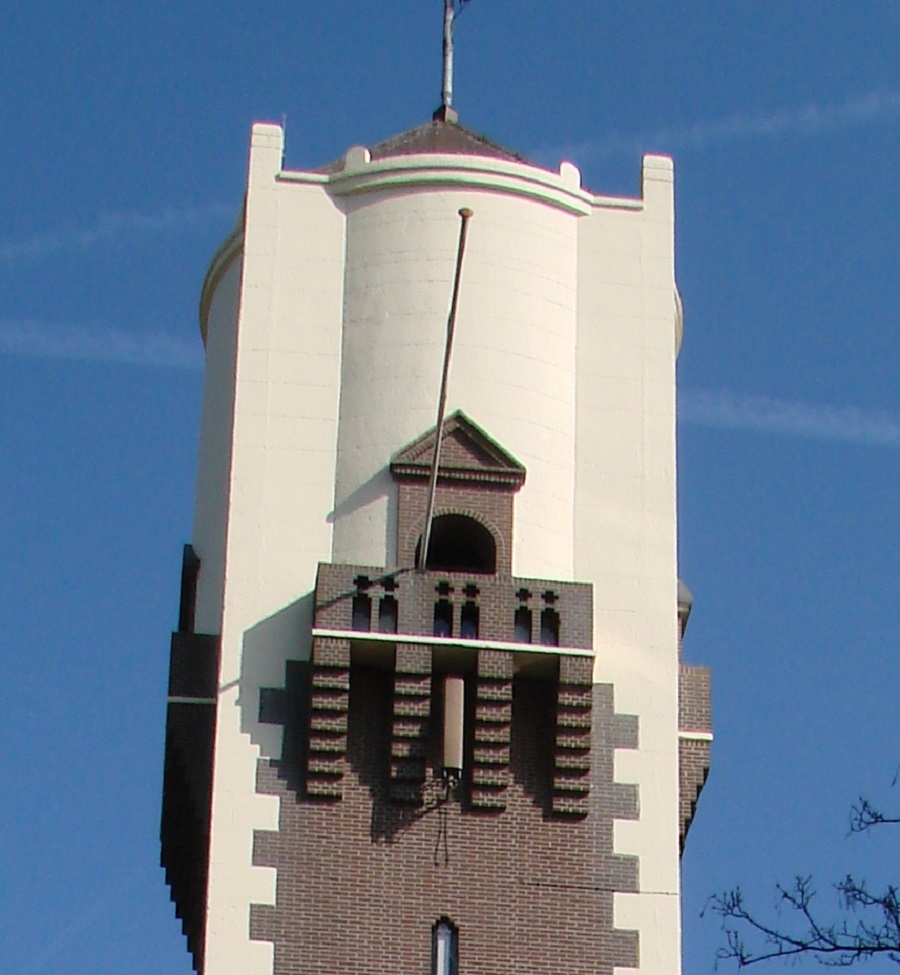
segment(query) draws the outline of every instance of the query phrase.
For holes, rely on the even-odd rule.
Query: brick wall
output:
[[[399,608],[398,633],[410,635],[433,636],[434,603],[439,599],[438,586],[445,582],[447,590],[444,596],[453,606],[453,634],[461,633],[461,608],[467,600],[475,601],[480,610],[478,639],[514,642],[514,617],[519,606],[527,606],[532,612],[531,644],[540,644],[541,613],[548,608],[559,614],[559,645],[563,647],[591,649],[593,637],[592,585],[588,584],[523,578],[506,575],[485,575],[432,571],[420,573],[410,570],[387,572],[384,568],[320,563],[315,594],[315,626],[326,629],[351,631],[352,626],[352,603],[361,579],[368,579],[365,590],[372,602],[371,630],[378,633],[379,600],[387,593],[396,598]]]
[[[209,838],[213,750],[219,650],[219,637],[187,632],[177,632],[172,634],[166,727],[163,792],[160,833],[161,862],[192,958],[195,970],[202,971],[208,870],[207,861]]]
[[[613,783],[613,749],[637,746],[637,719],[614,714],[611,686],[593,685],[589,800],[583,818],[559,817],[553,813],[557,681],[517,676],[511,680],[508,777],[502,811],[478,810],[463,793],[447,795],[437,771],[440,763],[438,721],[430,720],[424,739],[424,780],[419,804],[392,802],[398,721],[396,675],[390,670],[355,665],[351,668],[345,766],[340,800],[315,799],[306,788],[312,666],[291,662],[286,684],[284,750],[281,762],[259,761],[258,789],[281,797],[279,831],[256,833],[254,863],[277,868],[277,905],[251,908],[251,937],[275,942],[275,975],[369,975],[379,972],[425,975],[430,971],[432,925],[444,915],[459,927],[460,971],[492,975],[611,975],[614,966],[635,967],[638,962],[637,933],[613,929],[613,891],[635,891],[638,884],[636,859],[612,853],[613,819],[638,815],[636,788]],[[423,665],[412,653],[403,673],[421,681]]]
[[[712,741],[682,737],[679,742],[680,828],[680,843],[683,850],[689,828],[694,816],[698,800],[709,773]],[[708,667],[681,664],[679,670],[679,729],[685,733],[710,733],[712,728],[711,701],[711,675]]]
[[[497,572],[509,574],[512,570],[513,495],[508,487],[488,484],[464,484],[438,481],[435,500],[435,516],[450,513],[467,515],[480,522],[491,531],[497,546]],[[398,563],[402,566],[415,566],[416,547],[424,527],[427,503],[427,482],[421,479],[402,479],[399,485],[398,512]]]

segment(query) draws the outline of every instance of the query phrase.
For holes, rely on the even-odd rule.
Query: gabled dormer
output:
[[[514,495],[525,482],[525,467],[459,409],[444,422],[433,524],[428,556],[428,569],[511,575],[512,553]],[[434,450],[436,431],[434,427],[399,451],[391,460],[391,472],[399,487],[398,512],[398,559],[400,567],[411,567],[416,564],[426,513],[428,484]]]

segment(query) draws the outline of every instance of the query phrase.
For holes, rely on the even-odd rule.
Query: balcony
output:
[[[484,647],[522,652],[590,656],[592,652],[592,586],[588,584],[462,572],[399,570],[341,564],[319,563],[315,595],[314,635],[348,638],[358,641]]]

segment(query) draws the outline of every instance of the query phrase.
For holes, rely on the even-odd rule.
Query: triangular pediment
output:
[[[525,467],[462,412],[457,410],[443,424],[439,474],[440,480],[478,481],[506,485],[515,491],[525,482]],[[430,473],[435,444],[436,427],[428,431],[395,454],[391,462],[391,472],[396,477],[427,478]]]

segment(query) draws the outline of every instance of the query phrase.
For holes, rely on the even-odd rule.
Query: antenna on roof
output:
[[[452,108],[453,88],[453,67],[454,43],[453,32],[454,22],[457,15],[456,9],[457,1],[461,4],[468,0],[444,0],[443,45],[443,66],[441,104],[440,108],[434,113],[435,120],[454,122],[458,121],[458,113]]]

